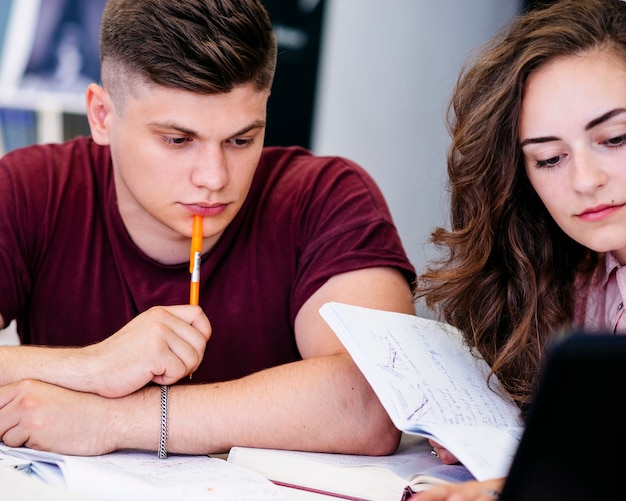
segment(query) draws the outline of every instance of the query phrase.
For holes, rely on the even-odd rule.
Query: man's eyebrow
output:
[[[192,136],[196,136],[198,135],[196,131],[180,126],[173,122],[150,122],[148,125],[152,127],[159,128],[163,128],[175,130],[185,135]],[[251,123],[240,130],[231,135],[230,137],[235,137],[246,134],[252,130],[257,129],[266,128],[266,120],[256,120]]]
[[[257,129],[265,128],[266,124],[266,120],[256,120],[250,124],[234,134],[230,137],[234,137],[246,134],[252,130]]]
[[[585,131],[588,131],[602,123],[603,123],[620,114],[626,112],[626,108],[618,108],[611,110],[596,118],[587,123],[585,127]],[[528,144],[538,144],[553,141],[559,140],[559,138],[555,136],[544,136],[546,137],[528,138],[521,142],[520,146],[523,147]]]
[[[180,126],[173,122],[159,122],[155,121],[153,122],[149,122],[148,125],[149,127],[159,129],[169,129],[177,131],[185,135],[193,136],[198,135],[196,131]]]

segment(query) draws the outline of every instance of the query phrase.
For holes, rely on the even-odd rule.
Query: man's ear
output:
[[[92,137],[97,144],[104,145],[109,144],[109,135],[107,118],[112,112],[112,102],[108,93],[98,84],[93,83],[88,86],[86,93],[86,101],[87,117],[89,124]]]

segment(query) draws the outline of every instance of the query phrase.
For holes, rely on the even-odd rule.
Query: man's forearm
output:
[[[208,319],[199,307],[187,305],[174,305],[166,307],[153,307],[139,315],[117,332],[100,342],[78,348],[64,347],[12,346],[0,347],[0,386],[28,379],[34,379],[77,391],[94,393],[106,397],[121,397],[129,395],[151,382],[172,384],[192,372],[202,360],[205,346],[211,331]]]
[[[58,348],[20,345],[17,346],[0,346],[0,386],[26,379],[35,379],[78,391],[86,391],[91,379],[84,366],[76,364],[80,358],[80,348]]]
[[[400,436],[364,378],[347,355],[334,355],[314,358],[269,369],[238,380],[216,384],[171,387],[169,403],[169,451],[181,453],[213,453],[226,451],[234,445],[360,454],[389,454],[395,450]]]
[[[393,453],[398,443],[400,434],[393,426],[377,399],[349,357],[345,355],[329,355],[272,368],[241,379],[222,383],[173,386],[169,389],[167,451],[172,453],[203,454],[228,451],[233,445],[375,455]],[[157,451],[161,430],[161,391],[159,385],[151,385],[123,397],[109,398],[88,392],[73,391],[32,379],[25,379],[18,384],[0,385],[0,438],[15,446],[22,445],[69,454],[86,455],[101,454],[123,448],[134,448]]]

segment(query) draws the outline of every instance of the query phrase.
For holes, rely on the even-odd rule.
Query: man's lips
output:
[[[220,214],[227,208],[228,204],[225,203],[211,204],[210,205],[198,203],[199,204],[191,204],[187,205],[187,206],[191,213],[195,215],[199,215],[203,217],[211,216],[215,216]]]

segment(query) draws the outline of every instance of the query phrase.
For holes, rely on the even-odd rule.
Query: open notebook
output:
[[[599,499],[626,499],[626,410],[626,336],[603,334],[589,334],[577,333],[559,340],[551,350],[528,416],[526,427],[512,464],[500,501],[571,501]]]

